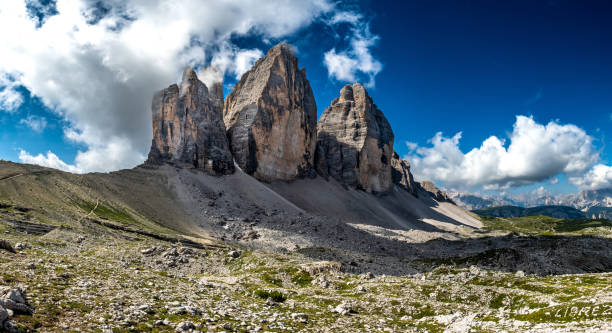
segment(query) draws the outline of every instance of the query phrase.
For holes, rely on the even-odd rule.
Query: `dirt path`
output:
[[[21,176],[26,175],[23,173],[18,174],[9,176],[8,176],[1,178],[0,177],[0,181],[4,181],[8,180]]]
[[[99,204],[99,199],[96,199],[96,203],[95,205],[89,213],[81,217],[77,222],[79,223],[86,218],[90,217],[94,212],[97,208]]]

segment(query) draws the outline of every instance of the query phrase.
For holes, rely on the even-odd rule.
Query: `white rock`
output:
[[[355,312],[352,305],[348,302],[342,302],[331,311],[343,315],[347,315],[347,314]]]
[[[187,312],[186,308],[182,306],[177,306],[179,307],[173,307],[168,309],[168,312],[171,314],[175,315],[179,314],[183,314]]]
[[[2,297],[4,298],[12,300],[17,303],[25,304],[26,303],[24,298],[21,292],[17,289],[11,289]]]
[[[15,245],[15,249],[17,250],[21,250],[31,248],[31,246],[29,244],[25,243],[18,243]]]

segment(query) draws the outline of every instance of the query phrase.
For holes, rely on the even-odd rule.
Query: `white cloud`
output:
[[[408,147],[410,153],[414,152],[418,147],[418,144],[416,143],[410,142],[406,142],[406,146]]]
[[[548,182],[552,185],[558,184],[559,183],[559,179],[556,177],[553,178]]]
[[[531,191],[531,196],[534,197],[542,197],[547,196],[552,194],[543,186],[541,186]]]
[[[362,16],[351,12],[339,12],[329,21],[331,24],[348,23],[352,25],[353,36],[351,37],[349,49],[337,52],[335,47],[324,54],[324,63],[327,68],[329,77],[340,81],[355,82],[359,81],[359,78],[365,75],[368,80],[365,84],[366,87],[375,87],[375,76],[382,70],[382,63],[373,57],[370,50],[380,38],[370,32],[368,23],[362,23]]]
[[[46,128],[47,124],[47,121],[45,117],[41,117],[32,115],[30,115],[20,120],[20,124],[26,125],[34,131],[38,133],[42,133],[42,131]]]
[[[65,171],[76,173],[95,172],[103,172],[120,169],[124,164],[133,165],[138,165],[144,160],[145,156],[140,153],[136,153],[134,148],[125,143],[130,141],[117,138],[113,138],[108,142],[101,142],[89,147],[88,151],[79,151],[76,156],[74,164],[69,164],[63,161],[51,151],[47,152],[46,156],[41,154],[34,156],[23,150],[20,151],[19,158],[23,163],[36,164]],[[67,139],[79,140],[78,133],[67,131]]]
[[[75,166],[69,165],[60,160],[55,154],[50,151],[47,152],[46,156],[42,154],[39,154],[35,156],[29,154],[23,150],[21,150],[19,155],[19,159],[24,163],[30,164],[34,164],[65,171],[69,172],[76,173],[80,171]]]
[[[612,188],[612,166],[608,166],[603,164],[597,164],[590,170],[585,174],[581,176],[575,177],[570,177],[570,182],[575,185],[579,186],[581,189],[592,190],[607,188]]]
[[[431,179],[441,182],[446,186],[461,188],[480,186],[487,190],[496,190],[543,181],[556,175],[562,173],[572,176],[583,174],[599,160],[599,153],[592,144],[593,138],[583,130],[572,124],[562,125],[556,122],[551,122],[546,125],[538,124],[531,117],[517,116],[513,131],[509,137],[509,144],[506,149],[505,141],[492,135],[479,146],[464,154],[459,148],[461,132],[450,138],[445,137],[439,132],[430,140],[432,147],[418,147],[414,153],[404,157],[410,161],[416,177],[422,179]]]
[[[329,25],[333,25],[341,23],[349,23],[353,25],[358,25],[359,21],[363,19],[363,16],[358,13],[346,11],[342,11],[334,14],[330,20],[328,20]]]
[[[87,147],[86,151],[79,153],[74,167],[87,171],[95,170],[106,171],[135,166],[143,160],[151,141],[151,126],[150,103],[153,92],[176,82],[185,64],[200,67],[209,59],[222,63],[223,56],[215,54],[229,48],[225,69],[238,78],[259,54],[259,50],[240,50],[231,44],[230,36],[255,34],[263,39],[276,39],[293,34],[322,15],[334,15],[335,5],[329,0],[272,0],[268,1],[246,0],[238,2],[221,0],[190,0],[169,2],[164,0],[111,0],[103,2],[87,0],[57,0],[55,4],[57,11],[49,11],[40,3],[40,10],[48,14],[57,13],[40,21],[28,13],[25,0],[0,1],[0,78],[13,78],[0,82],[0,86],[7,87],[0,91],[0,108],[13,110],[23,101],[13,87],[23,86],[50,108],[62,116],[69,125],[65,130],[66,136]],[[46,155],[29,161],[47,161],[55,155]],[[106,10],[95,10],[96,6],[104,6]]]
[[[222,44],[220,49],[216,52],[211,61],[211,66],[218,69],[223,73],[233,74],[236,79],[240,79],[241,76],[252,67],[255,61],[264,56],[262,51],[258,49],[240,49],[226,42]]]
[[[15,81],[6,75],[2,75],[0,74],[0,111],[13,112],[19,108],[23,102],[23,98],[21,94],[15,90],[17,85]]]

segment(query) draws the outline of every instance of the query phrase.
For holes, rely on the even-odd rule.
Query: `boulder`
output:
[[[391,163],[394,136],[390,125],[386,118],[373,102],[363,85],[356,83],[342,88],[340,94],[324,112],[321,117],[318,124],[316,162],[316,168],[319,174],[325,177],[331,177],[344,184],[361,189],[371,193],[379,193],[389,191],[393,184]]]
[[[11,310],[18,313],[32,314],[35,309],[28,305],[25,295],[24,290],[17,288],[13,288],[5,286],[0,286],[0,308],[3,308],[7,310]]]
[[[154,95],[152,104],[153,120],[153,140],[147,163],[152,164],[170,163],[182,167],[189,167],[203,170],[216,175],[229,174],[234,171],[233,159],[230,151],[225,128],[222,118],[223,92],[221,83],[214,84],[210,90],[198,78],[195,72],[191,67],[187,67],[184,72],[180,86],[174,84]]]
[[[391,160],[392,172],[392,177],[393,183],[406,190],[412,194],[416,197],[418,197],[416,186],[412,175],[410,171],[410,163],[402,158],[395,151]]]
[[[238,166],[244,171],[262,181],[283,180],[291,180],[302,177],[315,175],[313,165],[316,140],[316,121],[317,113],[315,100],[304,69],[298,69],[298,61],[290,45],[282,43],[270,49],[266,56],[258,60],[250,70],[243,75],[226,99],[224,109],[224,121],[227,128],[231,150]]]
[[[0,239],[0,249],[2,249],[8,251],[12,253],[16,253],[15,249],[12,246],[8,240],[4,240]]]

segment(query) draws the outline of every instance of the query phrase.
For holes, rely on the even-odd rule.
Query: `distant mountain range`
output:
[[[514,206],[518,208],[536,207],[549,206],[562,207],[557,214],[564,215],[566,212],[565,208],[573,208],[583,213],[584,217],[593,218],[603,218],[612,219],[612,189],[601,189],[599,190],[592,190],[582,191],[576,194],[558,195],[552,195],[548,194],[540,195],[535,195],[531,193],[495,197],[491,196],[483,196],[462,192],[447,191],[448,196],[458,205],[469,210],[479,210],[487,208],[505,206]]]
[[[587,217],[586,213],[583,212],[572,207],[564,206],[542,206],[527,208],[515,206],[501,206],[497,207],[493,207],[476,210],[473,210],[473,212],[483,216],[496,217],[517,217],[541,215],[555,218],[572,219],[578,219]]]

